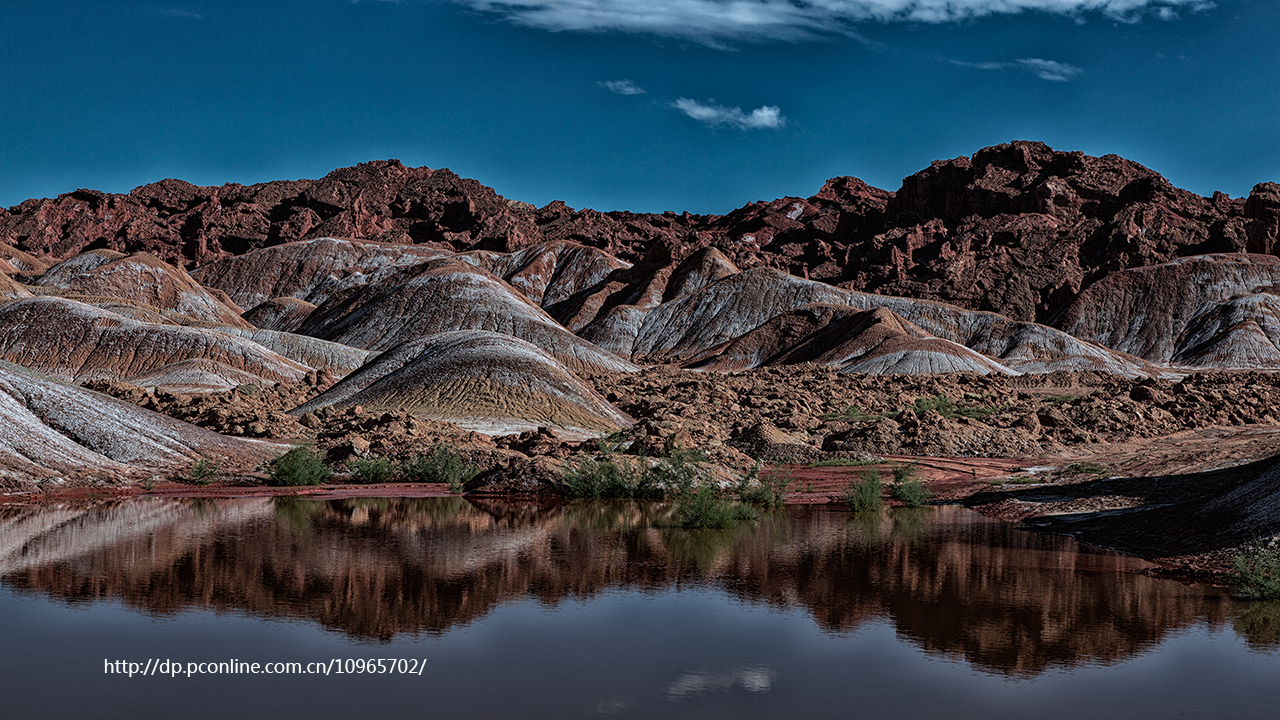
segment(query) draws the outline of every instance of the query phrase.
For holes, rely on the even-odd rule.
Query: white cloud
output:
[[[203,19],[203,15],[196,12],[187,10],[170,8],[161,8],[156,10],[158,14],[169,17],[198,20]]]
[[[954,60],[950,61],[956,65],[981,70],[1021,70],[1030,72],[1043,80],[1059,82],[1068,82],[1082,73],[1084,69],[1056,61],[1037,58],[1025,58],[1010,62],[969,62]]]
[[[1043,80],[1063,82],[1068,81],[1083,72],[1081,68],[1050,60],[1035,58],[1017,59],[1017,64],[1023,68],[1030,71]]]
[[[500,16],[516,24],[551,31],[592,32],[620,32],[671,37],[717,46],[728,40],[802,40],[835,33],[855,35],[854,26],[867,23],[915,22],[940,23],[971,20],[988,16],[1038,12],[1077,17],[1093,12],[1130,23],[1150,14],[1169,19],[1179,8],[1195,12],[1211,9],[1215,5],[1205,0],[648,0],[639,3],[634,0],[452,0]]]
[[[702,122],[710,127],[727,126],[745,130],[750,129],[780,129],[788,122],[777,106],[762,106],[746,114],[740,107],[728,107],[716,104],[713,99],[704,103],[688,98],[679,98],[672,105],[689,117]]]
[[[634,95],[645,94],[647,91],[637,85],[629,79],[602,81],[596,83],[601,87],[617,94],[624,95]]]

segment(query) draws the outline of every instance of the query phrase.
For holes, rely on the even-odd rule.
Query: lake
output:
[[[665,504],[649,502],[512,502],[456,498],[314,500],[294,498],[81,500],[41,506],[0,505],[0,615],[5,717],[389,717],[556,718],[589,717],[801,718],[1033,716],[1039,718],[1275,718],[1280,701],[1280,606],[1244,603],[1223,589],[1147,577],[1143,561],[1016,528],[952,506],[856,515],[835,506],[791,506],[729,531],[688,531],[673,527]]]

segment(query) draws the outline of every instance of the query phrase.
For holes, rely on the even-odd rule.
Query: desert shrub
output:
[[[917,399],[914,405],[914,411],[917,416],[922,416],[929,411],[933,410],[939,413],[942,417],[950,419],[956,417],[956,410],[954,401],[942,395],[935,395],[931,397]]]
[[[780,507],[785,504],[785,497],[794,480],[790,470],[775,468],[763,474],[758,466],[741,476],[736,490],[740,500],[753,505],[759,505],[769,508]]]
[[[675,503],[675,511],[681,527],[688,529],[721,529],[733,527],[740,522],[758,517],[756,512],[751,507],[730,501],[724,497],[723,491],[711,483],[705,483],[696,489],[679,495]]]
[[[621,459],[606,452],[599,460],[585,455],[579,456],[574,465],[566,469],[562,475],[562,485],[567,496],[578,498],[655,498],[664,496],[663,489],[658,483],[658,477],[652,472],[642,471],[637,463]]]
[[[222,458],[213,458],[206,456],[202,456],[192,464],[190,479],[191,483],[200,486],[206,486],[212,482],[221,471],[223,460]]]
[[[883,484],[878,470],[872,468],[863,472],[858,481],[850,483],[845,493],[845,502],[854,512],[871,512],[880,510],[882,506],[882,492]]]
[[[448,485],[450,492],[460,495],[465,484],[479,474],[479,469],[467,461],[458,453],[443,445],[437,445],[426,455],[416,455],[408,461],[402,464],[401,472],[410,482],[435,483],[443,483]]]
[[[923,507],[932,495],[925,487],[915,464],[899,465],[894,467],[893,472],[894,481],[891,488],[891,496],[910,507]]]
[[[1233,557],[1235,571],[1231,576],[1231,580],[1242,593],[1255,600],[1280,600],[1280,546],[1259,541],[1236,553]]]
[[[865,411],[860,407],[856,405],[847,405],[840,412],[823,414],[821,418],[825,420],[831,420],[851,422],[857,422],[878,420],[888,415],[881,413],[869,413]]]
[[[678,494],[690,492],[696,484],[706,479],[706,472],[695,463],[706,461],[706,455],[699,450],[675,447],[669,443],[664,448],[663,457],[643,471],[641,483],[648,487],[656,488],[660,494]]]
[[[1083,462],[1069,465],[1058,473],[1063,475],[1078,474],[1083,474],[1094,475],[1103,478],[1110,477],[1111,473],[1103,466],[1099,464],[1091,462]]]
[[[268,484],[274,486],[288,486],[317,485],[329,479],[333,474],[324,464],[322,459],[313,449],[303,446],[297,446],[277,458],[271,462]]]
[[[852,467],[878,464],[877,460],[855,460],[847,458],[834,458],[811,463],[807,466],[811,468],[836,467]]]
[[[989,406],[966,408],[958,408],[954,401],[942,395],[935,395],[931,397],[918,399],[914,405],[914,411],[917,416],[922,416],[930,410],[938,412],[943,418],[950,419],[961,417],[980,419],[1008,410],[1009,405]]]
[[[362,484],[373,484],[389,482],[394,479],[398,471],[394,464],[385,456],[374,459],[354,458],[346,463],[352,474],[352,482]]]

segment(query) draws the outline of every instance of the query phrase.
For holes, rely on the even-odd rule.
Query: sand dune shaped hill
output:
[[[836,367],[846,371],[877,374],[908,374],[962,372],[1018,374],[1013,370],[956,343],[933,337],[884,308],[862,311],[846,306],[813,304],[778,315],[749,332],[738,337],[703,363],[695,361],[686,366],[705,370],[736,371],[766,365],[787,365],[805,363],[826,367]]]
[[[211,329],[174,326],[141,322],[75,301],[52,297],[36,297],[0,304],[0,359],[56,377],[81,382],[92,379],[132,380],[179,361],[195,359],[210,360],[257,377],[256,384],[301,381],[310,369],[249,340]]]
[[[0,427],[6,428],[0,435],[0,486],[22,489],[42,478],[61,478],[69,480],[117,481],[146,476],[162,470],[183,470],[202,455],[228,458],[228,464],[262,462],[279,448],[226,437],[110,397],[56,381],[6,363],[0,363]]]
[[[291,297],[277,297],[259,304],[243,314],[242,318],[256,328],[284,332],[294,332],[315,309],[315,305],[304,300]]]
[[[299,334],[261,329],[250,329],[227,327],[214,327],[217,331],[249,340],[301,365],[317,370],[326,369],[336,376],[343,376],[358,368],[376,353],[366,350]]]
[[[760,326],[775,316],[812,304],[842,305],[862,310],[885,308],[931,335],[967,347],[1020,372],[1051,372],[1057,370],[1096,370],[1130,376],[1160,374],[1160,369],[1141,360],[1076,338],[1048,326],[1010,320],[994,313],[967,310],[937,302],[854,292],[791,276],[769,268],[755,268],[717,281],[688,296],[662,304],[646,314],[632,344],[631,356],[640,361],[684,361],[701,356]]]
[[[192,271],[192,277],[204,285],[224,291],[240,306],[249,310],[274,298],[293,297],[318,305],[336,293],[355,286],[377,283],[407,268],[447,255],[451,252],[427,247],[325,237],[262,248],[207,264]]]
[[[389,350],[319,396],[290,412],[299,415],[326,407],[344,408],[359,405],[369,410],[407,410],[419,416],[455,422],[463,427],[493,434],[503,434],[547,426],[575,433],[609,432],[631,424],[629,419],[542,349],[506,334],[483,331],[460,331],[429,336]]]
[[[1069,333],[1158,363],[1207,368],[1280,368],[1280,296],[1280,258],[1270,255],[1238,253],[1187,257],[1153,266],[1113,272],[1084,290],[1053,324]]]
[[[35,286],[59,291],[60,295],[92,297],[137,302],[159,311],[176,313],[198,321],[237,326],[249,325],[239,317],[243,311],[229,302],[225,295],[203,288],[183,270],[170,265],[147,253],[124,254],[108,250],[90,250],[55,265],[33,282]]]
[[[527,341],[543,349],[570,370],[631,372],[636,369],[634,365],[572,334],[558,324],[540,308],[500,279],[475,266],[454,260],[448,259],[431,263],[429,267],[407,281],[388,287],[382,285],[365,287],[324,304],[298,329],[300,333],[370,350],[380,351],[414,339],[443,332],[463,330],[482,330],[504,333]]]

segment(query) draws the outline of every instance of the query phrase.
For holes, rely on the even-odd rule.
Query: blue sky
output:
[[[0,41],[0,206],[86,187],[119,192],[169,176],[205,185],[321,176],[334,168],[385,157],[454,171],[492,186],[505,196],[541,205],[554,199],[602,210],[726,212],[749,201],[815,193],[829,176],[852,175],[889,190],[934,159],[957,157],[1011,139],[1040,139],[1059,149],[1118,154],[1145,164],[1187,190],[1243,196],[1257,181],[1280,180],[1280,3],[1256,0],[651,0],[150,0],[6,2]]]

